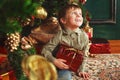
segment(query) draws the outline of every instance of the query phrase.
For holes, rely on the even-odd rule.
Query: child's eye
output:
[[[82,15],[82,13],[72,12],[71,15]]]
[[[82,13],[79,13],[79,15],[82,15]]]
[[[71,14],[75,14],[75,12],[71,12]]]

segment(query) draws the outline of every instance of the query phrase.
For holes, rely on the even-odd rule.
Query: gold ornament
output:
[[[30,49],[32,46],[32,44],[29,39],[30,38],[24,37],[21,39],[21,48],[24,50]]]
[[[18,45],[19,47],[20,39],[20,34],[18,32],[14,32],[16,33],[7,34],[7,40],[5,41],[5,45],[10,52],[14,52],[12,51],[17,50]]]
[[[93,29],[94,28],[90,27],[89,22],[88,20],[86,24],[83,28],[83,30],[87,33],[89,38],[92,38],[93,36]]]
[[[35,12],[35,16],[36,18],[45,19],[47,17],[47,13],[45,9],[43,7],[39,6],[37,8],[36,6]]]
[[[21,65],[24,73],[27,77],[29,77],[30,80],[42,80],[40,79],[45,80],[57,80],[58,75],[57,74],[56,67],[50,62],[46,60],[48,59],[46,59],[42,56],[36,55],[32,55],[30,56],[25,56],[22,61]]]

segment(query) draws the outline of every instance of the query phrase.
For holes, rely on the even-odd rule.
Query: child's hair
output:
[[[57,72],[55,66],[50,62],[49,62],[43,57],[39,55],[30,55],[32,56],[25,57],[23,58],[21,66],[22,66],[23,71],[29,79],[30,80],[57,80]]]
[[[61,23],[60,19],[65,17],[67,13],[68,10],[73,8],[74,9],[78,9],[76,8],[81,9],[81,7],[77,4],[73,3],[75,4],[71,3],[73,4],[68,4],[66,5],[62,8],[61,9],[58,14],[58,19],[59,23],[61,26],[61,28],[63,28],[63,24]]]

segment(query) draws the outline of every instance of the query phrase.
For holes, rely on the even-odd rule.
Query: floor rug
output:
[[[91,76],[89,80],[120,80],[120,54],[96,54],[95,57],[91,57],[89,58],[86,66],[85,65],[86,72],[87,72],[91,74]],[[71,73],[73,74],[73,80],[84,80],[82,78],[75,75],[75,73]]]

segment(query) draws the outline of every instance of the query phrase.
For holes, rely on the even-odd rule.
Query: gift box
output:
[[[69,65],[69,69],[74,72],[78,72],[77,71],[79,67],[82,63],[83,59],[83,52],[79,50],[73,48],[65,45],[60,45],[59,50],[57,52],[56,57],[59,58],[67,60],[66,61],[65,65],[66,64]]]
[[[92,44],[90,46],[90,53],[94,54],[99,53],[103,54],[106,53],[110,53],[110,47],[109,43],[106,39],[98,38],[95,38],[91,39]]]
[[[41,55],[42,47],[43,49],[43,44],[39,44],[35,45],[36,53],[40,55]]]
[[[18,80],[16,78],[13,70],[10,71],[0,75],[0,80]]]
[[[11,69],[13,68],[11,67],[9,62],[7,58],[7,55],[0,54],[0,80],[16,80],[14,73],[15,72]]]
[[[102,43],[100,44],[92,44],[90,48],[90,53],[94,53],[92,54],[97,53],[110,53],[110,49],[109,44],[105,43],[107,44]]]
[[[5,48],[2,46],[0,46],[0,54],[7,54],[7,52],[6,48]]]
[[[10,65],[9,60],[8,62],[7,56],[3,55],[0,55],[0,75],[5,73],[11,70],[12,68]]]

